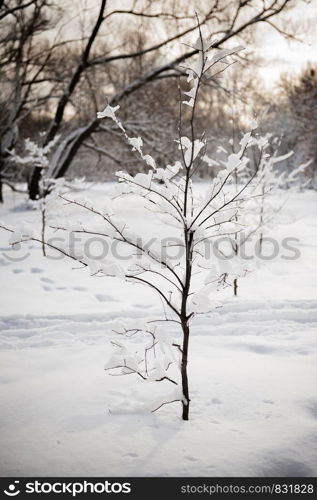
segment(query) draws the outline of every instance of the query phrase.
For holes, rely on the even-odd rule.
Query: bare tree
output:
[[[43,81],[43,72],[49,61],[51,53],[51,48],[43,52],[44,46],[41,37],[51,26],[51,21],[54,17],[55,5],[49,0],[37,0],[25,1],[15,0],[11,2],[2,2],[0,8],[0,55],[1,59],[0,68],[0,78],[2,87],[1,100],[0,129],[0,201],[2,201],[2,180],[8,180],[5,170],[8,166],[8,151],[14,148],[19,141],[21,125],[26,121],[32,111],[40,107],[48,96],[37,92],[38,83]]]
[[[70,103],[73,93],[83,77],[98,66],[104,67],[110,65],[118,64],[150,54],[155,54],[153,61],[161,60],[159,65],[152,63],[151,67],[141,68],[137,77],[131,80],[122,88],[109,97],[109,104],[114,105],[138,90],[145,85],[159,78],[163,78],[179,76],[182,72],[179,67],[183,62],[197,54],[197,50],[182,49],[180,55],[171,60],[167,61],[162,52],[164,48],[173,45],[197,29],[191,4],[186,13],[182,13],[185,4],[176,2],[164,2],[162,9],[158,11],[157,6],[149,2],[146,6],[135,0],[131,9],[111,9],[105,1],[100,2],[98,16],[81,54],[78,64],[74,67],[70,80],[66,84],[56,106],[53,120],[46,138],[48,143],[60,129],[64,119],[66,106]],[[242,35],[251,27],[259,23],[268,22],[291,4],[293,0],[272,0],[268,3],[260,1],[232,2],[215,0],[203,7],[199,13],[202,25],[206,25],[210,31],[218,37],[215,46],[221,48],[226,41]],[[144,24],[156,20],[164,23],[169,32],[168,37],[146,47],[130,51],[128,45],[124,45],[125,50],[121,53],[116,50],[110,49],[110,53],[106,55],[93,54],[92,50],[97,38],[102,32],[102,28],[110,26],[111,31],[121,25],[116,21],[126,17],[136,20],[141,19]],[[52,159],[51,167],[48,173],[55,178],[64,176],[80,149],[87,141],[93,133],[99,130],[99,122],[96,118],[83,125],[76,128],[67,133]],[[29,193],[32,200],[39,195],[39,181],[41,174],[41,169],[35,169],[29,184]],[[143,23],[143,29],[148,30]]]

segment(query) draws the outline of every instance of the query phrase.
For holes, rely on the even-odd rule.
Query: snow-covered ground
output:
[[[218,294],[222,306],[206,316],[199,316],[193,324],[190,345],[190,365],[191,421],[181,422],[179,403],[165,406],[151,414],[158,402],[172,397],[169,383],[144,382],[133,376],[112,378],[102,369],[111,352],[110,342],[115,336],[112,329],[119,319],[146,318],[159,310],[156,296],[141,286],[133,286],[107,278],[91,277],[87,269],[74,270],[74,263],[66,260],[45,259],[36,244],[27,243],[21,250],[10,251],[8,234],[0,230],[1,301],[0,305],[1,391],[1,475],[86,476],[307,476],[317,475],[317,317],[316,304],[317,193],[309,191],[292,194],[277,226],[270,233],[281,245],[283,238],[297,238],[295,245],[300,252],[299,259],[289,260],[282,257],[293,253],[284,249],[273,261],[268,261],[239,282],[239,297],[234,299],[229,288]],[[23,220],[35,225],[38,217],[36,212],[23,209],[23,196],[6,192],[6,204],[0,208],[0,220],[14,228]],[[138,219],[138,205],[128,200],[119,207],[122,216],[140,226],[145,221]],[[101,203],[108,186],[97,185],[89,191],[89,197]],[[161,223],[154,221],[158,232]]]

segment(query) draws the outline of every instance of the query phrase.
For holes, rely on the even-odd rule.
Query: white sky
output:
[[[304,4],[298,0],[298,6],[284,16],[276,19],[275,24],[289,30],[296,29],[296,37],[302,41],[300,42],[285,39],[276,31],[267,25],[259,25],[257,30],[254,48],[263,56],[264,60],[259,72],[264,82],[267,87],[273,87],[278,81],[281,73],[296,74],[309,63],[317,63],[317,0],[313,0],[310,4]]]

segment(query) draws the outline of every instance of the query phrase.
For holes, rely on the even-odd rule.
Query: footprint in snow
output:
[[[72,287],[73,290],[78,291],[86,291],[87,289],[86,287],[80,286],[79,286]]]
[[[310,401],[306,408],[311,415],[316,419],[317,419],[317,401]]]
[[[96,294],[95,297],[99,302],[106,302],[113,301],[111,302],[117,301],[114,298],[108,295],[104,294]]]
[[[54,282],[53,280],[45,277],[40,278],[41,281],[46,283],[53,284]]]
[[[30,269],[30,272],[34,274],[38,273],[42,273],[43,271],[41,268],[33,267]]]
[[[47,286],[43,286],[43,290],[46,291],[50,291],[53,289],[51,287]]]
[[[0,258],[0,266],[7,266],[12,264],[6,260],[2,258]],[[0,248],[0,252],[1,251],[5,250],[8,251],[11,249],[6,249]]]
[[[24,270],[22,269],[13,269],[12,272],[16,274],[18,274],[24,272]]]
[[[130,459],[130,458],[133,459],[138,457],[139,456],[135,453],[128,453],[124,455],[123,458]]]
[[[218,405],[222,404],[222,401],[215,397],[216,398],[212,398],[211,402],[212,404],[216,404]]]

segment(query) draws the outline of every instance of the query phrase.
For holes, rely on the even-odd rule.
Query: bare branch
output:
[[[180,399],[175,399],[175,400],[164,402],[161,404],[156,408],[150,411],[153,413],[160,409],[161,407],[165,405],[170,404],[181,401]]]

